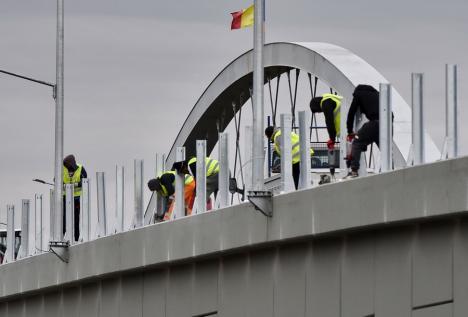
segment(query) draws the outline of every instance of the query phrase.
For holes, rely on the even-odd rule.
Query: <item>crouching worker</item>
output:
[[[175,181],[176,171],[172,170],[164,173],[158,177],[149,181],[148,186],[151,191],[156,191],[160,195],[166,199],[166,205],[168,207],[164,215],[164,221],[171,219],[175,204]],[[195,182],[193,177],[189,175],[185,175],[184,197],[185,203],[185,215],[191,215],[195,196]]]

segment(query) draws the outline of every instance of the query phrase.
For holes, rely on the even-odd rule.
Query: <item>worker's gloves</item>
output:
[[[351,133],[347,135],[347,140],[348,142],[352,142],[356,135],[355,133]]]
[[[330,138],[327,142],[327,148],[330,150],[334,150],[335,144],[336,143],[332,140]]]

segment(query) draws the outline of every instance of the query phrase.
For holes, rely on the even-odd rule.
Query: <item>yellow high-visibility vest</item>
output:
[[[296,133],[292,132],[291,131],[291,135],[292,157],[292,163],[294,164],[300,162],[300,142],[299,137]],[[274,150],[279,154],[277,155],[281,155],[281,130],[279,129],[273,133],[272,138],[272,139],[274,143]],[[314,153],[313,149],[311,147],[310,152],[312,156]]]
[[[185,175],[184,184],[185,185],[187,185],[194,181],[193,177],[190,175]],[[162,195],[166,197],[168,196],[168,191],[166,187],[162,184],[161,185],[162,191]],[[165,172],[159,176],[159,179],[162,175],[167,174],[171,174],[175,176],[176,176],[176,171],[171,171],[173,170]],[[174,189],[175,187],[175,178],[173,183]]]
[[[74,197],[78,197],[82,195],[81,194],[82,188],[77,185],[81,180],[81,177],[82,165],[78,164],[78,167],[71,177],[70,174],[68,170],[64,165],[63,168],[63,183],[66,184],[75,184],[74,191]],[[64,196],[65,194],[65,190],[63,194]]]
[[[217,160],[207,157],[205,158],[206,170],[206,177],[209,177],[219,172],[219,163]],[[188,165],[190,165],[197,161],[196,157],[193,157],[193,158],[189,160]]]
[[[340,134],[340,130],[341,124],[340,114],[341,104],[343,97],[338,95],[328,93],[323,95],[320,104],[321,108],[324,101],[329,99],[333,100],[336,104],[334,111],[333,110],[334,116],[334,120],[335,128],[337,136]]]

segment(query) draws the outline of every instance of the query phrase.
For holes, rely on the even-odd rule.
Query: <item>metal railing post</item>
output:
[[[300,172],[299,189],[305,189],[309,187],[311,183],[310,167],[311,163],[310,152],[310,136],[309,132],[310,120],[310,115],[309,111],[300,111],[298,115],[299,115],[299,126],[300,148],[300,159],[301,157],[300,166]]]
[[[207,201],[206,192],[206,164],[197,164],[196,179],[196,196],[195,213],[197,214],[202,213],[206,211],[206,205]],[[197,162],[204,162],[206,157],[206,140],[196,140],[196,150]]]
[[[386,172],[392,170],[392,147],[393,143],[392,134],[392,123],[391,90],[392,88],[390,84],[386,84],[380,83],[380,98],[379,103],[380,107],[379,112],[379,142],[380,156],[381,172]]]
[[[90,193],[89,178],[82,178],[82,193],[80,199],[80,205],[81,209],[80,216],[80,237],[78,241],[85,242],[90,240],[90,205],[91,207],[90,198]]]
[[[96,172],[97,198],[98,213],[97,232],[97,236],[100,237],[107,235],[107,231],[106,210],[106,206],[105,183],[105,172]]]
[[[158,177],[165,171],[166,171],[165,163],[166,159],[166,155],[164,154],[157,154],[156,157],[156,171],[155,176]],[[155,191],[156,199],[156,208],[151,216],[151,220],[149,220],[154,222],[155,217],[156,217],[155,213],[160,212],[161,212],[166,209],[165,202],[165,198],[160,195],[156,192]]]
[[[7,229],[6,244],[5,259],[5,263],[10,263],[14,261],[15,259],[15,239],[14,218],[14,205],[7,205]]]
[[[176,173],[175,180],[176,178],[175,199],[175,205],[174,210],[172,214],[172,218],[180,218],[185,216],[185,208],[184,191],[185,175],[180,173]],[[176,162],[180,162],[185,161],[185,147],[177,147],[176,152]],[[203,160],[202,162],[204,162],[204,158]]]
[[[458,156],[458,116],[457,93],[457,65],[453,64],[447,64],[446,67],[446,153],[445,158],[454,158]]]
[[[286,192],[294,190],[294,184],[292,174],[292,147],[291,142],[292,120],[292,116],[289,114],[281,114],[280,116],[281,134],[280,138],[281,142],[280,151],[281,149],[281,183],[282,191]]]
[[[419,73],[413,73],[412,76],[412,135],[413,165],[418,165],[423,164],[425,160],[424,157],[425,148],[424,143],[424,126],[423,103],[423,74]]]
[[[49,192],[50,203],[49,208],[49,221],[50,225],[49,232],[49,243],[54,240],[56,236],[55,232],[56,228],[55,226],[56,220],[56,216],[54,206],[54,190],[52,187]]]
[[[124,179],[125,181],[124,174],[124,166],[116,166],[116,197],[115,224],[114,233],[123,232],[124,228]]]
[[[143,226],[143,212],[144,214],[143,207],[143,160],[139,159],[135,159],[134,162],[134,208],[133,227],[136,228]]]
[[[29,228],[30,206],[30,200],[26,199],[22,199],[22,205],[21,228],[21,242],[20,249],[18,253],[18,258],[24,258],[28,256],[29,254]]]
[[[253,136],[253,130],[251,125],[245,126],[244,152],[244,156],[245,160],[243,170],[244,176],[244,180],[245,192],[247,193],[253,189],[252,184],[252,162],[251,157],[252,159]],[[247,196],[244,198],[247,199]],[[241,168],[242,170],[242,165]]]
[[[228,133],[219,133],[219,164],[220,168],[218,176],[219,178],[219,192],[218,196],[219,204],[219,208],[221,208],[229,206],[229,154],[228,137],[229,137]]]
[[[35,254],[41,253],[43,248],[43,234],[42,225],[43,221],[42,208],[43,207],[42,200],[43,197],[42,194],[35,194],[35,250]]]
[[[66,230],[65,235],[65,240],[71,241],[70,242],[70,244],[75,244],[74,227],[74,208],[75,210],[74,201],[74,185],[72,184],[66,184],[65,187],[65,191],[66,195],[65,198],[66,202],[65,209],[66,216],[65,229]]]

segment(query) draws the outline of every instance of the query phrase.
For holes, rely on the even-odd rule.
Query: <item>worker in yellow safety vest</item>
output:
[[[82,189],[82,179],[87,177],[87,173],[85,169],[81,164],[77,164],[76,160],[74,155],[69,155],[64,158],[63,163],[63,184],[74,184],[74,237],[75,241],[78,241],[80,234],[80,200]],[[64,234],[66,229],[65,196],[65,189],[63,192],[63,203],[64,207],[63,218],[63,232]]]
[[[219,188],[219,171],[220,169],[218,161],[210,157],[206,157],[204,162],[206,166],[206,193],[207,201],[209,201],[212,193],[216,196]],[[178,162],[174,163],[174,167],[182,173],[191,175],[196,179],[197,157],[192,157],[182,162]],[[206,209],[210,209],[209,207]]]
[[[173,211],[175,204],[175,177],[177,172],[175,170],[171,170],[163,173],[158,177],[149,181],[148,186],[151,191],[156,191],[160,195],[166,199],[166,206],[168,206],[164,214],[163,219],[167,220],[171,219]],[[185,215],[191,215],[195,196],[195,182],[193,177],[189,175],[185,175],[184,190]]]
[[[340,115],[341,105],[343,97],[338,95],[328,93],[318,97],[313,97],[310,103],[310,108],[313,114],[324,112],[325,121],[329,137],[329,139],[327,142],[327,146],[329,150],[334,150],[336,138],[340,135],[340,128],[341,122]]]
[[[296,190],[298,187],[300,172],[300,143],[299,136],[295,132],[291,132],[292,160],[292,165],[293,177]],[[273,142],[274,146],[274,150],[278,156],[281,156],[281,130],[277,128],[276,129],[272,126],[268,126],[265,130],[265,135],[269,141]],[[310,154],[313,155],[314,151],[310,148]]]

